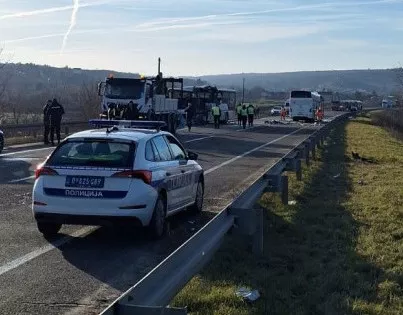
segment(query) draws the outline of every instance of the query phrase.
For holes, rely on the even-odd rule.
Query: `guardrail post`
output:
[[[262,255],[264,251],[264,245],[263,247],[264,237],[264,226],[263,222],[264,218],[263,213],[263,209],[259,208],[254,210],[256,219],[256,229],[253,235],[253,253],[258,256]]]
[[[302,172],[301,161],[302,160],[298,159],[294,162],[296,163],[296,177],[298,181],[301,181],[302,179]]]
[[[309,142],[306,142],[305,144],[304,151],[305,161],[307,166],[311,165],[310,164],[310,155],[309,157],[310,150],[310,146]]]
[[[288,176],[284,175],[286,176],[282,176],[281,185],[281,196],[282,202],[284,205],[288,205]]]
[[[316,160],[316,142],[314,139],[312,143],[311,141],[312,146],[311,144],[312,158],[314,160]]]

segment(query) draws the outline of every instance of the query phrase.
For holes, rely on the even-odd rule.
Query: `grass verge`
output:
[[[296,200],[296,205],[282,206],[277,195],[267,194],[262,198],[261,204],[265,209],[265,244],[263,257],[257,259],[248,250],[248,246],[241,237],[230,236],[209,265],[184,288],[175,299],[173,305],[187,306],[190,314],[398,314],[403,314],[403,143],[390,137],[389,133],[379,127],[371,125],[368,118],[360,118],[341,126],[333,132],[311,167],[303,169],[303,181],[297,182],[290,173],[290,200]],[[242,301],[234,295],[237,289],[244,286],[260,290],[261,298],[250,304]],[[351,151],[357,152],[362,156],[373,159],[374,163],[355,162],[351,156]]]

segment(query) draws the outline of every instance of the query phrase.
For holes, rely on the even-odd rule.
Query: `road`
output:
[[[34,168],[51,152],[52,148],[37,147],[33,148],[6,149],[0,158],[0,314],[97,314],[123,292],[136,282],[220,210],[224,208],[232,199],[280,158],[319,127],[308,124],[304,125],[296,124],[283,125],[266,123],[260,119],[253,128],[244,130],[235,125],[227,125],[218,130],[208,127],[196,127],[192,132],[180,131],[178,136],[188,149],[199,153],[199,163],[205,168],[206,180],[205,205],[203,214],[195,217],[185,213],[170,219],[170,233],[162,240],[155,242],[149,241],[138,231],[119,231],[105,228],[74,226],[63,227],[60,236],[52,240],[45,240],[37,230],[30,208]],[[332,117],[336,113],[329,113]]]

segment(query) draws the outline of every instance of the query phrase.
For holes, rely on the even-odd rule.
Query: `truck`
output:
[[[160,70],[161,60],[162,59],[158,58],[158,74],[154,77],[148,77],[141,75],[129,78],[117,77],[111,74],[104,80],[98,83],[98,95],[102,97],[100,119],[117,120],[124,119],[124,113],[131,102],[138,107],[139,114],[139,120],[158,121],[164,121],[166,124],[166,130],[174,134],[178,128],[184,125],[184,110],[186,106],[186,101],[183,97],[183,78],[178,78],[170,77],[164,78]],[[176,96],[170,93],[174,88],[180,91]]]

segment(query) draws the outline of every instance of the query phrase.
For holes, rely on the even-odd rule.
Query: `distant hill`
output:
[[[398,88],[396,77],[396,71],[392,69],[385,70],[358,70],[324,71],[309,71],[281,73],[258,73],[230,74],[202,76],[200,78],[213,84],[237,87],[242,86],[242,79],[245,78],[245,87],[248,89],[258,86],[268,91],[288,91],[292,89],[302,89],[321,90],[326,89],[345,93],[352,92],[359,90],[370,92],[374,91],[380,94],[390,94]]]

